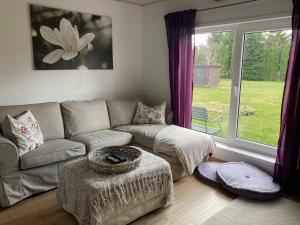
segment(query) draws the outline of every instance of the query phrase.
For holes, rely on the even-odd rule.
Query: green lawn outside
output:
[[[238,128],[237,137],[243,139],[257,142],[273,146],[277,146],[279,131],[281,105],[284,82],[262,81],[243,81],[242,85],[240,105],[240,114],[238,124]],[[207,108],[209,112],[209,121],[215,118],[219,115],[223,116],[224,120],[222,130],[216,134],[217,136],[228,137],[228,122],[230,103],[230,98],[231,80],[220,80],[219,86],[213,87],[195,87],[193,97],[193,106],[203,106]],[[193,124],[204,124],[200,121],[193,119]],[[210,122],[209,127],[216,127],[217,125]]]

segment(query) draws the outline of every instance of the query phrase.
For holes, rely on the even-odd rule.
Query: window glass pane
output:
[[[269,32],[260,32],[248,33],[244,35],[244,48],[242,70],[242,75],[239,112],[237,136],[238,138],[273,146],[277,146],[279,132],[280,120],[281,104],[285,78],[291,39],[291,30],[281,30]]]
[[[195,43],[196,47],[195,52],[194,81],[193,100],[193,129],[199,131],[222,137],[228,137],[228,124],[230,105],[232,60],[235,32],[212,32],[214,33],[200,34],[195,34]]]

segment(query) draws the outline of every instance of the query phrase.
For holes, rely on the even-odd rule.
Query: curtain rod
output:
[[[198,12],[207,11],[215,9],[223,8],[227,7],[232,6],[243,4],[254,2],[260,1],[258,0],[248,0],[246,1],[235,3],[225,5],[219,6],[208,8],[200,9],[196,11]]]

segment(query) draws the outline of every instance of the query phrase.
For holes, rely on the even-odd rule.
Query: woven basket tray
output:
[[[88,167],[96,172],[100,173],[109,174],[115,174],[124,173],[132,170],[138,167],[141,160],[142,153],[138,148],[129,146],[111,146],[113,147],[108,147],[90,152],[87,157],[88,163]],[[111,153],[116,153],[122,156],[127,158],[127,160],[128,161],[117,164],[115,164],[104,158]]]

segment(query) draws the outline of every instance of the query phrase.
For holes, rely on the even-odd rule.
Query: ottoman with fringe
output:
[[[142,151],[142,159],[138,168],[132,171],[123,174],[109,175],[97,173],[88,168],[86,159],[82,159],[65,165],[60,174],[58,183],[57,196],[58,201],[64,209],[74,215],[80,225],[101,225],[119,216],[123,213],[154,199],[162,196],[160,207],[167,207],[173,202],[173,183],[170,165],[165,160],[150,153]]]

